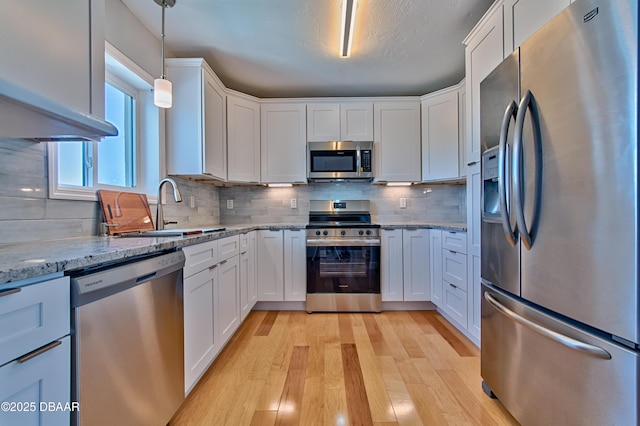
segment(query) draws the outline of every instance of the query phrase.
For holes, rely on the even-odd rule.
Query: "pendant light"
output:
[[[177,0],[153,0],[162,7],[162,30],[161,34],[162,50],[162,69],[160,78],[154,80],[154,103],[157,107],[164,108],[171,108],[172,104],[172,83],[166,79],[165,70],[165,9],[168,7],[173,7]]]

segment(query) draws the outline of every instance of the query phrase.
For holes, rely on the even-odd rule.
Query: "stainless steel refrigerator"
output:
[[[638,4],[636,0],[578,0],[538,31],[498,67],[480,84],[482,155],[481,273],[482,277],[481,370],[485,392],[496,396],[522,425],[637,425],[639,421],[640,331],[638,161]]]

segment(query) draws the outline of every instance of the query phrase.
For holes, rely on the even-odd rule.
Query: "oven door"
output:
[[[312,245],[307,243],[307,294],[324,293],[365,293],[380,294],[380,245],[342,245],[343,243],[327,243],[330,245]]]

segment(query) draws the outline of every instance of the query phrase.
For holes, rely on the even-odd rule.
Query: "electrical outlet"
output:
[[[297,207],[297,199],[293,198],[290,201],[290,205],[291,209],[296,209]]]
[[[235,208],[233,206],[234,202],[233,204],[233,199],[229,199],[228,201],[227,199],[227,209],[231,209]]]
[[[407,206],[407,202],[406,198],[402,197],[404,198],[400,198],[400,207],[401,209],[405,209]]]
[[[191,195],[189,200],[189,204],[191,208],[195,208],[195,196]]]

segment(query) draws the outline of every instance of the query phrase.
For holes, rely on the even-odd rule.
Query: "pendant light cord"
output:
[[[162,70],[160,78],[162,79],[166,79],[165,70],[165,16],[166,2],[163,1],[162,8],[162,30],[161,34],[162,48]]]

